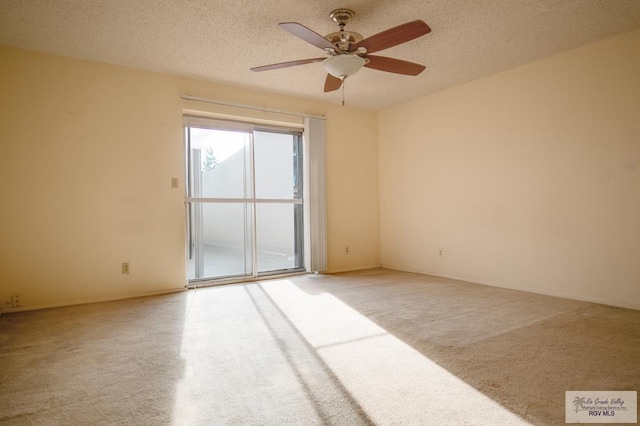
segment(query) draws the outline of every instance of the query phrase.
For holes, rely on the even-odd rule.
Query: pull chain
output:
[[[345,93],[346,77],[343,77],[342,80],[342,106],[345,106]]]

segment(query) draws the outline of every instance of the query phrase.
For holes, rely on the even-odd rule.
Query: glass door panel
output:
[[[270,131],[254,131],[255,186],[256,196],[258,200],[256,210],[257,258],[258,272],[263,274],[304,268],[303,243],[302,178],[302,139],[299,134]]]
[[[189,247],[188,280],[216,279],[237,276],[251,276],[253,272],[252,249],[252,209],[243,200],[251,196],[250,173],[250,147],[251,133],[247,132],[193,127],[187,127],[187,142],[189,149]]]

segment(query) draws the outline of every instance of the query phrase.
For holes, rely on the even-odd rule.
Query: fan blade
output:
[[[357,43],[351,46],[350,51],[354,51],[359,47],[366,47],[367,53],[371,53],[382,50],[410,41],[423,35],[428,34],[431,30],[429,26],[424,22],[420,20],[416,20],[392,28],[364,39]]]
[[[278,25],[285,30],[298,37],[304,40],[313,45],[325,50],[328,49],[333,49],[335,52],[340,50],[332,43],[319,34],[304,26],[296,22],[286,22],[284,23],[279,23]]]
[[[379,56],[368,55],[366,56],[370,61],[363,66],[378,70],[399,74],[416,76],[422,72],[426,67],[420,64],[410,62],[402,60]]]
[[[324,87],[324,92],[329,92],[337,90],[342,86],[343,81],[339,78],[335,77],[331,74],[327,74],[327,76]]]
[[[323,57],[321,58],[316,58],[300,60],[279,63],[261,66],[251,68],[250,70],[258,72],[289,67],[311,63],[320,62],[327,59]]]

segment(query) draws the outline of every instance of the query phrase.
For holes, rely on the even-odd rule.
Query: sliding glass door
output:
[[[301,132],[297,130],[262,127],[258,128],[248,124],[189,117],[185,117],[185,134],[187,150],[188,182],[187,206],[188,222],[188,277],[190,281],[199,281],[256,276],[304,270],[304,258],[302,144]]]

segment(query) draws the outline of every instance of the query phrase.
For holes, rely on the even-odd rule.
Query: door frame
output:
[[[214,118],[184,115],[184,137],[186,176],[185,194],[186,238],[187,250],[186,257],[188,286],[210,285],[302,274],[309,272],[307,251],[309,234],[305,221],[308,217],[306,196],[307,183],[305,179],[307,163],[303,133],[303,129],[296,127],[271,126],[267,125],[232,121]],[[250,240],[251,271],[243,275],[190,278],[189,260],[199,255],[193,243],[198,240],[202,241],[202,236],[195,233],[193,221],[199,210],[196,206],[204,203],[228,203],[243,204],[250,211],[249,218],[250,236],[244,240]],[[249,134],[249,157],[248,166],[250,170],[249,195],[242,198],[218,198],[196,197],[192,193],[195,176],[191,151],[190,127],[218,130],[241,131]],[[294,167],[299,179],[299,190],[302,194],[294,194],[294,199],[266,198],[255,198],[256,185],[255,178],[255,146],[254,136],[255,132],[266,132],[290,134],[296,137],[298,161]],[[296,263],[302,266],[286,269],[260,272],[258,266],[257,206],[261,204],[290,204],[294,206],[294,240]]]

